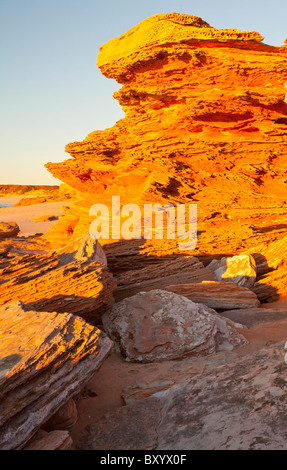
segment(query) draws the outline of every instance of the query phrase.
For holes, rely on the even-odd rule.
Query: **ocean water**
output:
[[[5,207],[9,207],[13,206],[14,203],[1,203],[0,201],[0,208]]]

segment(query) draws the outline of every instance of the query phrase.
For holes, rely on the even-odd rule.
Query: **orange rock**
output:
[[[19,202],[14,205],[15,207],[18,206],[27,206],[36,204],[40,204],[48,201],[46,197],[31,197],[29,198],[24,198],[19,201]]]
[[[116,287],[116,282],[112,275],[107,268],[105,256],[98,242],[88,238],[77,240],[58,252],[52,251],[43,254],[27,255],[0,260],[0,273],[1,277],[0,292],[0,305],[4,305],[19,299],[25,304],[25,308],[40,311],[47,311],[67,312],[82,316],[95,324],[100,323],[102,314],[114,304],[113,292]]]
[[[93,218],[89,217],[89,209],[94,203],[101,202],[111,206],[111,195],[120,195],[122,204],[134,202],[142,206],[145,202],[197,204],[199,235],[197,248],[193,253],[233,255],[262,241],[262,233],[257,232],[264,224],[275,229],[264,234],[264,242],[283,235],[279,227],[287,217],[286,194],[286,141],[287,105],[284,101],[286,75],[286,48],[269,46],[262,42],[262,36],[255,32],[243,32],[233,29],[216,30],[198,17],[174,13],[153,16],[100,48],[97,63],[103,74],[124,84],[115,95],[126,115],[111,128],[90,133],[83,141],[68,144],[65,149],[73,157],[61,163],[49,163],[45,166],[56,177],[75,190],[75,202],[62,219],[46,236],[52,246],[63,246],[72,236],[76,238],[87,232]],[[177,251],[177,243],[165,245],[162,241],[148,246],[151,252],[165,254]]]
[[[17,235],[20,231],[20,229],[17,223],[15,222],[7,222],[9,223],[4,222],[0,222],[0,240],[13,237],[16,237]]]
[[[117,283],[117,288],[114,294],[115,300],[117,302],[127,297],[130,297],[142,291],[148,291],[156,289],[164,289],[171,284],[194,283],[200,283],[203,281],[217,281],[216,277],[211,270],[207,268],[195,257],[178,257],[174,260],[160,260],[160,262],[152,264],[143,268],[134,270],[131,269],[121,274],[116,277]]]
[[[222,310],[259,307],[260,303],[255,293],[247,288],[231,282],[226,283],[224,282],[203,282],[198,284],[186,284],[170,285],[165,288],[166,290],[186,297],[194,302],[202,303],[212,308]]]

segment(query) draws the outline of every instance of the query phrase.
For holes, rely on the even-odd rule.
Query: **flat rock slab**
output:
[[[260,303],[255,293],[254,293],[246,287],[240,286],[234,283],[212,282],[203,282],[199,284],[192,284],[170,285],[165,288],[168,291],[182,295],[197,303],[202,303],[212,308],[221,310],[258,307]]]
[[[87,427],[84,436],[76,447],[82,450],[139,450],[143,449],[162,450],[285,450],[287,439],[286,419],[287,405],[286,399],[287,381],[287,365],[284,361],[284,342],[265,348],[232,363],[215,367],[211,370],[146,398],[134,401],[105,416]]]
[[[251,308],[249,309],[239,309],[224,311],[224,317],[228,318],[231,320],[242,324],[248,328],[253,328],[258,326],[263,323],[287,319],[287,308]]]
[[[66,313],[24,311],[21,301],[0,308],[0,450],[22,449],[44,423],[48,421],[69,399],[79,392],[98,369],[112,350],[113,344],[101,331],[86,323],[82,318]]]
[[[191,256],[179,256],[175,259],[167,260],[152,264],[140,269],[132,269],[126,272],[117,275],[117,288],[114,295],[116,301],[122,300],[123,298],[130,297],[142,291],[148,291],[156,289],[163,289],[171,284],[194,283],[200,283],[203,281],[218,281],[215,275],[210,269],[206,268],[198,258]]]

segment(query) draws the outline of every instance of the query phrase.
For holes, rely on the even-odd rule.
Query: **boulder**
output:
[[[82,318],[66,313],[24,311],[21,301],[2,307],[0,312],[0,450],[6,450],[19,449],[23,448],[42,426],[61,408],[74,396],[80,392],[98,369],[114,347],[112,341],[98,329],[88,324]]]
[[[102,319],[105,332],[117,343],[122,353],[128,361],[145,362],[158,362],[192,356],[203,356],[212,354],[220,350],[231,350],[235,347],[247,343],[246,339],[233,328],[227,324],[225,320],[219,317],[214,310],[204,305],[195,303],[184,297],[170,292],[157,289],[147,292],[142,292],[116,303],[109,311],[104,314]]]
[[[213,271],[218,281],[225,282],[233,282],[241,286],[249,288],[253,287],[256,279],[256,264],[254,259],[251,255],[244,254],[231,257],[225,257],[218,260],[214,259],[207,267],[212,271]]]
[[[17,235],[20,231],[20,229],[17,223],[15,222],[0,222],[0,240],[3,239],[12,237],[16,237]]]

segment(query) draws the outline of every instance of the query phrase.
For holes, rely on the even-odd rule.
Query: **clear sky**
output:
[[[110,127],[123,116],[120,105],[111,95],[121,87],[115,81],[102,76],[96,65],[99,46],[118,36],[150,16],[160,13],[176,12],[199,16],[216,28],[236,28],[240,30],[254,30],[260,32],[265,38],[264,42],[279,47],[287,37],[287,0],[199,0],[195,1],[149,0],[138,1],[124,0],[0,0],[0,53],[1,72],[0,79],[1,89],[0,184],[59,184],[43,166],[47,161],[58,162],[70,157],[63,150],[68,142],[80,141],[93,131]]]

